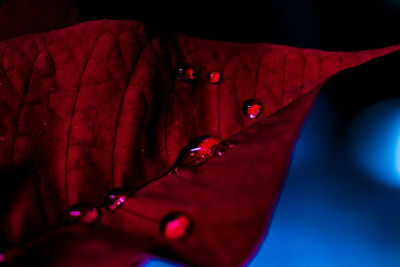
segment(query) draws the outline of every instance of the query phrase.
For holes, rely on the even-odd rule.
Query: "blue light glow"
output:
[[[162,260],[156,259],[152,259],[148,261],[141,267],[177,267],[179,266]]]
[[[400,174],[400,137],[399,137],[396,147],[396,152],[395,159],[397,172]]]
[[[389,186],[400,188],[400,99],[391,99],[372,106],[360,114],[354,121],[350,131],[349,146],[353,151],[353,158],[359,167],[370,175],[370,177]]]

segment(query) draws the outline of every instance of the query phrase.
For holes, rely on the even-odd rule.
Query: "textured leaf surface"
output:
[[[302,122],[318,91],[325,81],[341,70],[359,65],[371,59],[398,50],[396,46],[378,50],[353,53],[329,52],[265,44],[247,44],[205,40],[180,35],[148,33],[142,23],[131,21],[97,21],[47,33],[25,36],[0,43],[0,168],[1,174],[3,238],[9,245],[32,241],[35,257],[44,257],[42,264],[94,264],[93,255],[107,267],[111,261],[123,265],[139,261],[147,255],[164,256],[185,264],[204,266],[234,266],[244,263],[253,253],[265,233],[282,186],[291,151]],[[101,222],[92,227],[74,225],[50,231],[59,226],[59,214],[69,206],[84,201],[100,206],[110,188],[129,186],[141,188],[120,210],[110,213],[103,208]],[[174,175],[162,176],[171,166],[184,146],[192,139],[202,135],[211,135],[235,144],[223,157],[214,158],[199,167],[185,169]],[[183,211],[194,219],[194,230],[185,241],[167,241],[159,234],[159,222],[164,215],[173,211]],[[174,68],[180,61],[195,66],[199,74],[198,81],[190,85],[174,78]],[[241,104],[251,97],[263,102],[263,113],[255,120],[249,120],[242,114]],[[223,80],[217,84],[208,83],[207,76],[210,71],[220,71]]]

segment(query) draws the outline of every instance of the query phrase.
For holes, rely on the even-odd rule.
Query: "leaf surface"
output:
[[[253,254],[266,232],[283,183],[293,146],[303,121],[319,90],[328,79],[340,71],[398,50],[399,46],[360,52],[330,52],[259,43],[253,44],[204,40],[188,36],[148,32],[142,23],[134,21],[105,21],[84,23],[47,33],[28,35],[0,43],[0,160],[2,207],[2,239],[8,244],[28,244],[44,265],[93,264],[93,255],[107,267],[111,261],[126,266],[140,261],[149,255],[165,257],[194,266],[235,266],[245,263]],[[108,191],[117,187],[131,187],[139,189],[121,209],[111,213],[103,207],[101,220],[94,226],[59,226],[60,213],[75,203],[86,202],[101,206]],[[164,175],[176,160],[181,150],[193,139],[203,135],[210,135],[234,144],[222,157],[216,157],[197,167],[184,169],[173,175]],[[176,211],[183,212],[193,218],[193,230],[186,240],[168,241],[160,233],[160,222],[165,215]],[[176,78],[173,71],[182,61],[194,67],[198,75],[195,83],[186,83]],[[248,99],[258,99],[263,105],[262,114],[254,121],[242,114],[242,103]],[[223,79],[219,84],[208,83],[208,73],[218,71]]]

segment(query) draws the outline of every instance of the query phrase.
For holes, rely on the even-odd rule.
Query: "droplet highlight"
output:
[[[124,203],[126,202],[128,195],[124,190],[120,188],[117,188],[112,190],[106,195],[105,204],[108,210],[113,211],[123,206]]]
[[[76,223],[87,224],[92,224],[96,222],[100,219],[100,211],[94,206],[90,204],[86,203],[80,203],[75,205],[74,205],[65,211],[63,218],[63,223],[66,224]]]
[[[194,68],[186,63],[180,63],[176,68],[175,73],[178,79],[182,81],[190,83],[195,81],[196,76],[196,72]]]
[[[210,136],[201,136],[192,140],[189,144],[184,147],[178,156],[176,161],[169,171],[169,175],[175,173],[181,169],[184,168],[199,166],[200,165],[209,159],[214,156],[220,156],[228,149],[228,145],[220,140],[214,137]]]
[[[245,116],[250,119],[256,119],[261,114],[262,110],[262,104],[258,101],[254,99],[249,99],[245,101],[242,106],[242,110]]]
[[[160,231],[163,237],[170,240],[182,240],[188,237],[193,229],[193,221],[190,216],[182,212],[171,212],[164,216],[160,223]]]
[[[219,72],[215,71],[211,72],[210,72],[208,76],[209,83],[214,84],[216,84],[220,82],[221,78],[221,74]]]

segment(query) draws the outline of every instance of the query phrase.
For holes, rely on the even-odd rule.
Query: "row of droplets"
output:
[[[196,69],[192,66],[186,63],[181,63],[176,67],[175,73],[178,79],[184,82],[189,83],[194,83],[198,80],[200,75]],[[255,99],[249,99],[244,101],[242,105],[242,110],[245,116],[250,119],[255,119],[261,114],[262,110],[262,103]],[[219,84],[222,80],[222,76],[220,72],[216,71],[212,71],[208,73],[208,82],[211,84]]]
[[[166,174],[173,174],[184,168],[199,166],[212,157],[221,155],[232,146],[212,136],[201,136],[196,138],[183,148],[172,167],[168,170]],[[190,233],[193,227],[193,220],[190,215],[183,212],[174,212],[167,213],[160,221],[159,229],[162,236],[168,239],[183,239]],[[63,224],[77,223],[90,224],[97,222],[101,218],[99,208],[87,203],[79,203],[69,208],[63,215]],[[122,207],[129,197],[131,197],[137,191],[130,189],[114,188],[106,195],[104,205],[109,211],[114,211]],[[192,66],[186,63],[182,63],[177,66],[175,70],[175,75],[178,80],[188,83],[195,83],[200,77],[199,72]],[[255,99],[248,99],[242,103],[242,111],[246,118],[251,119],[256,119],[262,113],[262,104]],[[216,71],[212,71],[208,73],[208,83],[216,85],[222,81],[222,76],[220,72]]]
[[[213,156],[221,156],[221,154],[232,146],[212,136],[200,136],[191,141],[181,152],[178,156],[176,161],[166,174],[173,174],[184,168],[199,166]],[[166,214],[160,221],[159,226],[159,230],[162,236],[169,240],[181,240],[187,237],[193,229],[194,224],[191,216],[183,212],[175,211]],[[65,211],[62,216],[62,225],[68,225],[73,223],[92,224],[100,220],[101,215],[100,208],[90,204],[82,202],[72,206]],[[114,188],[106,195],[104,205],[109,211],[114,211],[122,207],[129,197],[133,195],[136,191],[135,189],[130,189]],[[199,78],[199,72],[191,65],[184,63],[177,65],[175,73],[177,79],[183,82],[194,84]],[[249,119],[256,119],[262,113],[262,104],[255,99],[248,99],[242,103],[242,111],[245,117]],[[208,83],[216,85],[222,81],[222,76],[220,72],[216,71],[212,71],[208,73]],[[0,253],[0,263],[6,261],[5,254]],[[0,141],[4,141],[4,137],[0,136]]]
[[[188,145],[183,148],[172,167],[167,171],[165,175],[171,175],[184,168],[199,166],[212,157],[217,156],[222,156],[223,153],[232,146],[212,136],[200,136],[191,141]],[[103,205],[99,207],[83,202],[72,206],[63,213],[62,220],[62,225],[68,225],[73,223],[92,224],[100,220],[101,216],[100,207],[104,206],[110,211],[114,211],[122,207],[127,200],[138,191],[134,189],[122,188],[113,188],[106,196]],[[193,227],[193,220],[188,214],[181,212],[170,212],[161,219],[159,229],[161,234],[166,238],[172,240],[185,238],[190,232]]]

